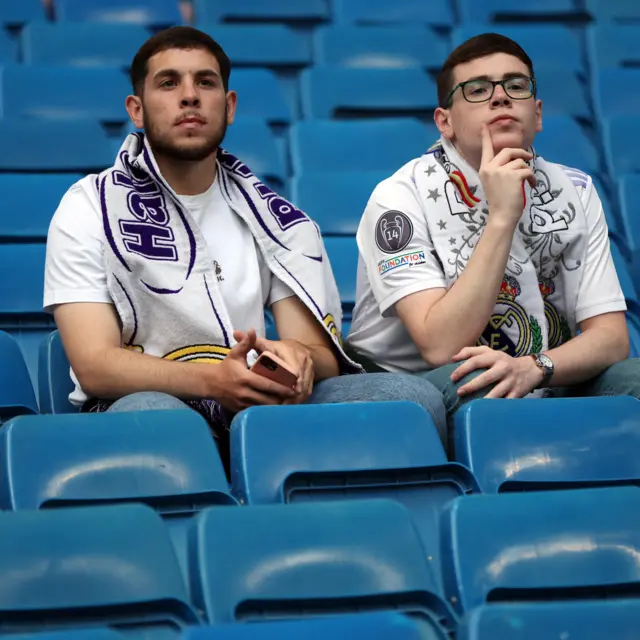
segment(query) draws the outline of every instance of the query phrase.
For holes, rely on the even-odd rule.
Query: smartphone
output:
[[[299,376],[283,361],[272,353],[264,351],[258,358],[251,368],[252,372],[267,378],[288,388],[295,388]]]

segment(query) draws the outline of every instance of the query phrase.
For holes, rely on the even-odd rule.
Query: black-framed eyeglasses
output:
[[[450,92],[445,103],[447,106],[450,105],[454,94],[459,87],[463,96],[466,101],[473,103],[485,102],[491,100],[495,90],[496,86],[500,85],[508,96],[515,100],[522,100],[530,98],[535,95],[536,89],[536,83],[535,79],[524,75],[522,76],[512,76],[501,80],[495,81],[487,79],[474,79],[458,83]]]

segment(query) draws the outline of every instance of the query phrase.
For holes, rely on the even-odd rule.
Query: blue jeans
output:
[[[420,404],[430,415],[444,443],[446,435],[446,414],[442,396],[431,383],[411,374],[389,373],[371,373],[339,376],[322,381],[315,385],[314,390],[307,402],[313,404],[376,401],[411,401]],[[149,410],[184,409],[191,410],[184,402],[168,394],[157,392],[142,392],[128,395],[116,401],[107,410],[113,412]]]

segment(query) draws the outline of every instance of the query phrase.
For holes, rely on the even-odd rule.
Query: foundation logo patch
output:
[[[426,253],[423,248],[419,250],[410,252],[391,257],[387,259],[379,261],[377,266],[379,275],[383,278],[392,272],[401,270],[412,266],[424,264],[426,263]]]

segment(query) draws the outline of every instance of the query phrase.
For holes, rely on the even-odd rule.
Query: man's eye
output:
[[[201,79],[200,82],[200,84],[208,87],[213,87],[215,84],[213,80],[207,79]]]
[[[170,88],[174,86],[176,84],[174,80],[164,80],[160,85],[161,87],[166,88]]]

